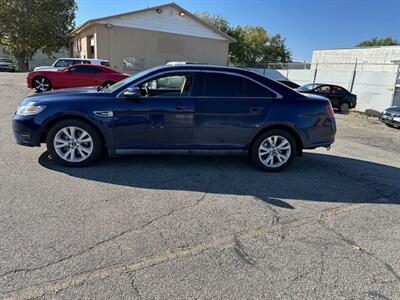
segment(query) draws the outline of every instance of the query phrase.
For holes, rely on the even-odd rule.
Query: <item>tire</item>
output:
[[[41,92],[50,91],[52,88],[50,81],[45,77],[39,76],[41,77],[37,77],[32,80],[32,85],[35,90],[39,93]]]
[[[48,133],[46,141],[48,151],[54,160],[59,163],[67,166],[78,167],[90,165],[99,159],[103,151],[103,146],[102,139],[99,132],[91,125],[81,120],[70,119],[61,121],[55,124]]]
[[[339,111],[344,114],[348,114],[350,106],[349,107],[349,103],[345,102],[344,102],[340,104]]]
[[[270,172],[278,172],[288,167],[293,161],[297,152],[297,148],[296,141],[290,133],[282,129],[271,129],[261,134],[254,142],[251,149],[251,157],[254,164],[262,170]]]

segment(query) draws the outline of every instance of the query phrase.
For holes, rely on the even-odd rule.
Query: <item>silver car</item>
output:
[[[0,71],[9,71],[13,72],[17,70],[17,66],[11,59],[5,58],[0,58]]]

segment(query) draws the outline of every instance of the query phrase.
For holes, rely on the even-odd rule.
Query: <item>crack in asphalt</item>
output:
[[[362,206],[361,204],[347,204],[324,210],[314,215],[301,218],[297,218],[286,222],[273,225],[269,227],[263,227],[240,233],[233,237],[226,237],[215,240],[202,243],[184,248],[170,249],[161,254],[133,261],[125,265],[121,264],[100,268],[74,275],[70,275],[60,279],[44,282],[40,284],[15,290],[0,294],[5,299],[31,299],[49,292],[55,293],[58,291],[68,288],[78,286],[89,280],[93,280],[106,278],[116,274],[121,274],[129,272],[134,272],[172,261],[178,259],[188,257],[194,257],[202,254],[207,251],[229,249],[233,247],[242,248],[241,246],[237,247],[237,243],[235,238],[238,242],[266,235],[277,230],[281,230],[287,228],[297,228],[309,224],[317,223],[319,220],[326,219],[342,214],[346,213]],[[205,199],[204,195],[200,199]],[[199,203],[203,200],[198,200]]]
[[[106,239],[100,241],[78,252],[61,258],[55,261],[32,268],[22,268],[11,270],[2,274],[0,274],[0,278],[22,272],[26,273],[31,272],[45,268],[65,261],[79,256],[84,254],[92,250],[97,247],[114,240],[126,234],[141,230],[164,218],[166,218],[180,211],[187,209],[193,208],[197,206],[206,198],[208,190],[210,183],[208,183],[206,190],[200,198],[196,200],[194,204],[171,209],[170,211],[166,213],[148,221],[141,226],[133,229],[129,229],[121,232]]]
[[[234,253],[242,263],[246,265],[255,266],[256,263],[244,249],[244,247],[235,235],[234,240],[234,244],[232,248]]]
[[[317,221],[322,227],[336,235],[338,238],[347,244],[352,246],[353,247],[354,247],[363,253],[376,260],[385,267],[386,270],[390,273],[400,282],[400,275],[396,272],[392,266],[374,254],[368,251],[363,247],[358,244],[354,241],[344,236],[344,235],[337,231],[321,220]]]

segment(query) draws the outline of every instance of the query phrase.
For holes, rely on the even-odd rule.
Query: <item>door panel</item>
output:
[[[114,113],[114,129],[117,148],[122,149],[160,149],[165,148],[170,149],[189,148],[192,138],[194,111],[196,98],[190,96],[195,78],[194,74],[174,74],[166,74],[161,77],[151,78],[138,86],[141,89],[142,97],[134,99],[121,98],[117,99],[116,106]]]
[[[243,148],[256,128],[264,121],[268,111],[273,101],[272,96],[276,96],[273,92],[269,91],[264,87],[244,77],[230,74],[210,73],[204,72],[202,76],[202,84],[203,88],[202,97],[197,98],[194,122],[193,146],[199,148]]]
[[[192,137],[194,106],[195,99],[190,98],[180,99],[168,97],[159,97],[147,98],[143,97],[136,100],[118,99],[114,113],[114,120],[113,125],[115,133],[116,143],[116,147],[122,149],[145,148],[177,148],[182,145],[189,145]]]
[[[194,124],[193,145],[199,148],[241,148],[245,146],[253,132],[263,121],[272,103],[273,99],[261,98],[254,99],[246,98],[219,98],[198,98],[196,104],[196,111],[194,119]]]

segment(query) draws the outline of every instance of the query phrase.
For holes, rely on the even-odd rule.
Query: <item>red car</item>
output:
[[[28,74],[27,81],[28,88],[33,88],[38,92],[48,91],[52,89],[56,89],[91,86],[108,86],[117,82],[130,76],[130,75],[121,73],[108,67],[99,65],[77,64],[61,70],[45,70],[33,71]]]

